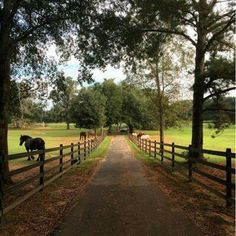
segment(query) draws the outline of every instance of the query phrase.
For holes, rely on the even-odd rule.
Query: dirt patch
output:
[[[234,207],[226,208],[224,199],[221,199],[210,193],[206,190],[199,186],[194,183],[191,183],[185,178],[178,173],[173,173],[167,168],[160,164],[151,165],[149,164],[144,164],[145,171],[147,176],[153,183],[158,185],[164,193],[175,206],[183,210],[189,218],[193,220],[203,231],[207,235],[217,235],[221,236],[228,235],[235,235],[235,220],[234,218],[235,214]],[[206,181],[205,184],[209,184]]]
[[[6,215],[3,229],[0,231],[0,235],[6,236],[11,235],[11,236],[18,235],[30,236],[39,235],[48,235],[53,229],[58,220],[62,218],[64,214],[72,208],[82,194],[86,186],[94,174],[99,161],[95,161],[87,168],[82,170],[78,167],[74,168],[60,179],[56,181],[47,187],[43,191],[36,194],[25,202]]]

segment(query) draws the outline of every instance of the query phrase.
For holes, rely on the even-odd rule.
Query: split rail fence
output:
[[[2,225],[3,216],[23,202],[36,193],[43,190],[43,188],[60,177],[74,166],[80,164],[82,160],[85,160],[98,146],[103,140],[105,136],[100,136],[93,139],[81,141],[76,144],[71,143],[70,145],[63,146],[62,144],[58,147],[42,150],[9,155],[0,155],[0,213],[1,223]],[[39,161],[29,162],[29,164],[10,170],[7,177],[10,177],[14,183],[9,185],[4,185],[3,177],[4,175],[4,165],[7,161],[10,166],[21,162],[17,161],[30,155],[30,156],[39,155]],[[51,153],[51,157],[45,157],[47,153]]]
[[[159,155],[161,163],[163,163],[165,158],[167,160],[171,163],[171,171],[174,171],[176,169],[176,165],[188,170],[187,176],[190,182],[194,181],[204,187],[213,192],[220,197],[225,198],[227,206],[231,206],[235,199],[233,199],[233,191],[235,191],[235,169],[232,165],[232,159],[235,159],[235,153],[231,152],[231,148],[227,148],[225,152],[223,151],[219,151],[209,150],[205,149],[201,150],[202,153],[216,156],[225,157],[225,160],[223,165],[211,162],[204,159],[197,159],[193,157],[193,153],[197,153],[201,151],[191,147],[191,145],[187,147],[185,146],[176,145],[175,143],[170,144],[166,143],[162,143],[145,139],[138,138],[133,135],[129,136],[130,140],[138,146],[142,150],[146,153],[155,158]],[[196,178],[194,178],[193,173],[195,173],[225,187],[225,191],[223,192],[216,189],[211,188],[200,181]],[[200,162],[201,166],[207,166],[207,168],[212,168],[221,172],[220,177],[212,174],[199,168],[199,164]],[[222,179],[222,172],[224,176]],[[183,161],[180,160],[183,159]]]

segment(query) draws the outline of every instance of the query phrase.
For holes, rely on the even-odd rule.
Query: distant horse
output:
[[[87,131],[87,136],[88,138],[93,137],[95,136],[95,132],[91,130]]]
[[[137,134],[137,138],[141,138],[142,134],[143,136],[144,134],[145,133],[141,132]]]
[[[86,136],[86,132],[80,132],[80,140],[83,139],[81,140],[86,140],[87,134]]]
[[[28,153],[29,152],[35,150],[44,150],[45,148],[45,143],[43,139],[41,138],[33,138],[29,136],[25,135],[21,135],[20,138],[20,145],[19,143],[20,147],[25,141],[25,147]],[[34,159],[34,156],[29,156],[28,154],[28,160]],[[38,162],[39,159],[41,154],[40,153],[37,159]]]

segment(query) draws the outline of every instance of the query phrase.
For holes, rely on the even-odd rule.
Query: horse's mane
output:
[[[20,137],[27,138],[32,138],[32,137],[27,135],[23,135]]]

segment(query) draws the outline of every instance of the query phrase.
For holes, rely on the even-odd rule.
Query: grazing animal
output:
[[[87,134],[86,136],[86,132],[80,132],[80,140],[86,140]]]
[[[145,139],[149,140],[150,138],[150,136],[148,135],[143,135],[142,134],[141,139]]]
[[[93,137],[95,136],[95,132],[91,130],[87,131],[87,136],[88,138]]]
[[[136,133],[132,133],[132,137],[133,136],[137,137],[138,134]]]
[[[145,134],[142,132],[141,132],[137,134],[137,138],[139,138],[143,135]]]
[[[41,138],[33,138],[27,135],[21,135],[20,138],[20,144],[19,144],[21,147],[23,143],[25,143],[25,147],[28,153],[29,152],[35,150],[45,150],[45,143],[43,139]],[[28,155],[28,160],[34,159],[34,156],[32,156]],[[39,157],[38,155],[37,161],[38,161],[41,155],[43,155],[43,154],[39,154]]]

